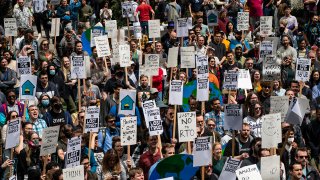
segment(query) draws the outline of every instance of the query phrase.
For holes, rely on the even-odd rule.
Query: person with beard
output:
[[[10,50],[4,50],[3,53],[3,59],[4,57],[7,61],[8,63],[8,66],[7,67],[13,70],[17,69],[16,68],[17,63],[16,60],[13,59],[14,55]]]
[[[263,104],[263,108],[266,114],[269,114],[270,110],[270,98],[273,93],[272,92],[272,86],[271,82],[267,81],[262,81],[261,84],[262,89],[258,94],[259,99],[262,104]]]
[[[42,94],[45,93],[49,95],[51,97],[56,96],[60,96],[60,95],[57,89],[55,84],[53,82],[49,81],[48,80],[48,75],[46,71],[42,71],[39,76],[39,80],[37,84],[36,92],[35,96],[39,99]]]
[[[238,44],[237,46],[236,44],[235,53],[235,61],[238,62],[243,66],[244,66],[245,60],[246,58],[243,56],[242,45]]]
[[[164,112],[164,116],[160,116],[162,117],[163,133],[161,137],[161,142],[164,143],[170,143],[172,142],[173,132],[173,125],[174,111],[174,107],[172,106],[170,106],[166,108]],[[177,130],[176,133],[175,137],[177,137]]]
[[[212,136],[212,133],[205,125],[204,117],[200,111],[196,111],[196,121],[197,131],[198,137],[211,136]]]
[[[242,31],[235,31],[235,39],[231,40],[230,43],[230,50],[234,51],[236,47],[240,46],[238,45],[241,45],[243,53],[243,55],[247,55],[249,51],[251,48],[247,40],[243,39],[242,35]]]
[[[222,74],[221,74],[223,77],[223,73],[226,71],[234,70],[239,69],[243,68],[242,67],[241,63],[235,61],[234,54],[232,51],[230,51],[226,53],[227,58],[227,62],[222,65]]]
[[[116,127],[115,121],[116,119],[115,117],[111,115],[107,115],[105,118],[105,120],[107,124],[107,126],[99,131],[98,136],[98,145],[101,149],[102,147],[105,154],[109,149],[112,149],[112,138],[116,136],[120,136],[120,128]]]
[[[205,114],[205,121],[207,121],[209,119],[215,119],[216,126],[215,131],[216,131],[221,135],[219,136],[223,137],[225,133],[224,132],[224,112],[221,111],[222,107],[221,106],[220,100],[218,98],[214,98],[209,102],[211,109],[212,107],[212,111],[209,112]]]
[[[35,59],[38,59],[39,46],[38,41],[34,39],[34,31],[32,29],[28,29],[25,31],[24,38],[25,39],[22,39],[19,45],[19,49],[20,53],[22,52],[24,47],[26,47],[27,53],[28,51],[29,50],[34,52]]]
[[[170,31],[170,34],[168,31],[169,35],[169,38],[164,39],[163,46],[164,49],[166,54],[168,54],[169,48],[176,47],[180,46],[179,45],[179,39],[177,37],[177,33],[173,31]]]
[[[290,56],[286,56],[282,59],[281,68],[281,81],[284,87],[289,87],[290,83],[295,77],[295,69],[292,64],[292,57]]]
[[[62,58],[64,56],[69,57],[73,51],[75,47],[75,43],[80,40],[75,33],[75,32],[68,28],[66,28],[65,31],[64,35],[57,47],[59,57]]]
[[[8,67],[8,61],[5,59],[1,59],[0,62],[0,89],[3,93],[4,92],[9,89],[14,88],[15,85],[17,81],[17,75],[15,71],[9,68]]]
[[[296,149],[296,154],[295,158],[296,162],[301,163],[302,167],[302,171],[303,175],[302,174],[303,179],[320,179],[320,176],[318,170],[313,167],[309,164],[309,158],[308,149],[304,147],[300,147]],[[314,139],[316,139],[315,137]]]
[[[222,33],[220,32],[216,32],[214,35],[213,41],[210,42],[209,45],[211,47],[215,50],[215,54],[218,58],[220,62],[220,64],[223,64],[226,58],[226,47],[223,43],[222,45],[222,38],[223,40]]]
[[[241,162],[241,167],[249,166],[250,165],[257,164],[259,160],[259,152],[261,148],[262,139],[259,137],[257,137],[252,140],[250,144],[250,148],[249,157],[243,160],[242,164]]]
[[[63,110],[62,107],[62,103],[59,97],[55,96],[53,96],[50,103],[51,105],[51,110],[47,112],[44,116],[45,121],[46,120],[48,127],[59,125],[61,126],[67,124],[73,125],[71,116],[69,112]]]
[[[7,102],[1,105],[0,110],[0,125],[3,126],[6,122],[6,117],[8,116],[8,112],[13,111],[19,112],[18,113],[18,117],[20,117],[24,120],[25,119],[24,114],[24,104],[17,100],[17,97],[15,91],[16,90],[10,89],[6,91],[6,98]]]
[[[291,56],[292,57],[292,61],[295,65],[297,57],[297,53],[296,49],[291,46],[292,41],[288,35],[283,35],[281,41],[282,42],[281,45],[282,45],[277,51],[277,57],[281,59],[285,59],[283,58],[286,57]]]

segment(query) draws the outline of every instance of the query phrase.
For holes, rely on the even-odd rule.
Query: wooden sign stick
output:
[[[81,95],[80,82],[81,84],[79,77],[78,79],[78,112],[82,111],[81,110]]]

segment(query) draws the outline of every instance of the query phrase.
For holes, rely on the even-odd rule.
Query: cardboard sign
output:
[[[167,66],[168,68],[173,67],[177,67],[178,53],[179,47],[171,47],[173,48],[169,48],[168,57]]]
[[[238,179],[241,180],[262,180],[262,178],[256,164],[254,164],[252,165],[246,166],[236,170],[236,174]]]
[[[238,12],[237,21],[237,30],[240,31],[244,30],[248,30],[250,26],[249,25],[249,12]]]
[[[60,126],[53,126],[44,129],[42,134],[42,143],[40,149],[40,156],[48,155],[56,152],[57,147],[56,146],[58,141]]]
[[[148,20],[148,26],[149,38],[157,38],[161,37],[160,30],[160,20],[158,19],[156,20]]]
[[[84,180],[84,166],[82,165],[77,166],[72,168],[63,169],[63,179],[66,180]]]
[[[241,104],[226,104],[225,107],[225,111],[224,128],[226,130],[242,130],[242,126],[243,114]]]
[[[211,136],[206,136],[208,137],[199,137],[194,139],[193,152],[194,153],[193,158],[193,165],[194,167],[199,166],[207,166],[212,164],[212,143]]]
[[[239,69],[238,72],[238,87],[236,88],[243,89],[252,89],[252,84],[250,75],[249,70],[241,69]]]
[[[309,108],[309,101],[308,99],[300,98],[295,98],[290,104],[290,106],[287,113],[286,118],[285,118],[288,123],[296,125],[295,124],[301,125],[303,119],[305,115],[307,108]]]
[[[273,17],[271,16],[261,16],[260,19],[260,35],[267,36],[268,36],[272,34],[272,23]]]
[[[60,24],[61,26],[60,22],[60,18],[52,18],[52,19],[51,23],[52,22],[51,26],[50,37],[55,37],[60,35]]]
[[[68,168],[72,168],[80,165],[81,149],[81,136],[77,137],[74,137],[70,139],[68,139],[67,150],[65,158],[65,167]]]
[[[217,26],[218,24],[218,16],[219,18],[218,13],[218,11],[216,10],[208,10],[207,13],[207,25],[210,26]]]
[[[180,47],[181,61],[181,68],[195,68],[195,51],[194,46],[190,46],[188,47]]]
[[[192,29],[193,29],[192,17],[188,17],[187,20],[187,25],[189,30]]]
[[[31,59],[27,56],[21,56],[17,58],[17,64],[18,76],[25,75],[30,75],[32,74],[31,69]]]
[[[20,119],[15,119],[7,122],[7,131],[5,143],[5,149],[8,149],[16,147],[18,144],[19,146],[20,138],[20,127],[21,127],[20,123],[21,123]]]
[[[135,116],[131,116],[129,117],[122,117],[120,118],[121,128],[120,135],[121,133],[121,146],[129,145],[133,145],[136,144],[137,140],[137,117]]]
[[[117,20],[106,20],[105,23],[105,31],[107,34],[109,38],[110,38],[114,37],[114,33],[117,34]]]
[[[14,18],[4,18],[4,24],[5,36],[17,36],[17,26],[16,19]]]
[[[142,108],[146,124],[146,127],[149,128],[149,124],[148,120],[149,120],[148,110],[156,108],[156,104],[155,100],[150,100],[142,102]]]
[[[207,56],[203,55],[197,55],[196,58],[196,62],[197,74],[197,78],[208,78],[209,76],[208,64],[208,60]]]
[[[182,105],[182,104],[183,98],[182,100],[183,94],[183,84],[181,80],[173,80],[170,82],[169,95],[169,104],[174,105]]]
[[[302,58],[298,58],[297,60],[296,71],[295,78],[297,81],[301,81],[306,82],[310,80],[310,73],[311,61],[310,59]]]
[[[271,55],[267,55],[263,62],[263,68],[262,73],[263,81],[269,81],[280,80],[281,78],[281,68],[280,64],[277,63],[277,58],[275,56]]]
[[[118,114],[129,115],[135,115],[136,99],[136,90],[131,90],[121,89],[120,92],[120,102],[119,107]]]
[[[100,107],[98,106],[90,106],[86,108],[85,119],[85,133],[88,132],[98,132],[99,130],[99,121]]]
[[[134,22],[133,25],[133,30],[135,39],[141,39],[142,37],[142,31],[141,27],[140,22]]]
[[[131,66],[130,51],[130,46],[126,44],[122,44],[124,45],[119,45],[119,54],[120,66],[122,67],[126,67]]]
[[[124,1],[126,2],[121,2],[122,16],[124,18],[128,18],[133,16],[134,15],[134,11],[132,6],[132,2],[128,1]]]
[[[163,133],[163,129],[161,116],[160,115],[160,111],[159,107],[155,107],[155,108],[147,110],[148,116],[148,127],[150,136],[159,135]]]
[[[197,93],[196,100],[199,101],[208,101],[209,99],[209,79],[207,78],[197,78]]]
[[[94,36],[96,47],[98,57],[103,57],[110,56],[111,54],[109,45],[108,36],[106,35],[103,36],[95,37]]]
[[[158,76],[159,70],[159,58],[160,60],[159,54],[145,54],[145,69],[144,74],[148,76]]]
[[[91,31],[91,38],[90,47],[92,47],[96,46],[95,39],[95,37],[98,37],[103,36],[103,30],[99,28],[100,29],[96,28],[92,28]]]
[[[283,122],[285,118],[288,111],[289,105],[289,97],[287,96],[271,96],[270,99],[270,114],[277,113],[281,113],[281,121]]]
[[[259,51],[260,49],[259,59],[263,61],[266,57],[268,55],[273,55],[273,42],[271,41],[263,41],[260,43],[260,47]]]
[[[197,137],[196,122],[196,113],[194,112],[185,112],[181,113],[177,113],[178,126],[179,142],[185,142],[192,141]]]
[[[235,159],[231,157],[228,157],[228,158],[225,163],[221,173],[218,180],[225,180],[236,179],[236,170],[239,169],[242,162],[241,160]]]
[[[72,56],[70,57],[71,61],[71,78],[74,79],[85,79],[86,77],[85,63],[85,59],[84,56]]]
[[[177,37],[187,37],[188,35],[188,29],[187,18],[178,18],[176,24],[177,22],[176,26],[177,32]]]
[[[236,90],[238,86],[238,72],[234,71],[225,71],[224,74],[224,78],[223,89],[232,90]]]
[[[275,114],[268,114],[263,116],[262,126],[261,130],[262,140],[262,148],[277,148],[279,143],[281,143],[282,139],[281,124],[281,113],[277,113]]]
[[[275,156],[261,157],[261,166],[260,171],[261,169],[261,175],[263,179],[264,180],[272,180],[281,179],[280,176],[281,172],[280,165],[280,156],[277,156],[273,155]]]
[[[114,65],[117,63],[120,63],[120,59],[119,48],[119,43],[115,41],[112,40],[112,53],[111,64]]]
[[[20,95],[20,99],[23,100],[33,100],[35,99],[37,84],[37,76],[33,75],[21,75],[20,88],[19,87]]]

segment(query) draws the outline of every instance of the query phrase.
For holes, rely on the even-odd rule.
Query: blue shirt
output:
[[[238,46],[238,44],[242,45],[241,41],[234,39],[233,38],[230,42],[230,50],[234,50],[237,44]],[[250,50],[251,48],[247,40],[244,40],[244,44],[247,50]],[[244,51],[244,46],[242,46],[242,50]]]
[[[215,113],[216,112],[212,111],[205,114],[205,121],[207,121],[209,119],[215,119],[215,122],[216,126],[215,131],[217,131],[220,135],[222,138],[224,135],[224,112],[220,112],[219,114],[215,114]]]
[[[111,130],[109,128],[105,128],[105,132],[104,130],[105,135],[104,136],[102,131],[99,131],[98,136],[98,145],[101,149],[102,147],[105,154],[109,149],[113,148],[112,147],[112,138],[115,136],[120,136],[120,130],[121,129],[117,128],[113,131],[109,131]]]

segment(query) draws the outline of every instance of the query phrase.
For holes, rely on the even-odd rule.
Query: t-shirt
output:
[[[202,6],[203,0],[189,0],[190,5],[191,3],[191,8],[192,12],[198,12],[202,10]]]
[[[150,5],[146,4],[142,4],[138,6],[136,10],[136,12],[140,12],[140,22],[144,22],[150,20],[150,11],[151,13],[152,7]]]
[[[51,110],[52,121],[51,126],[61,125],[65,125],[66,123],[65,115],[64,111],[61,111],[61,113],[56,113],[52,111]]]

